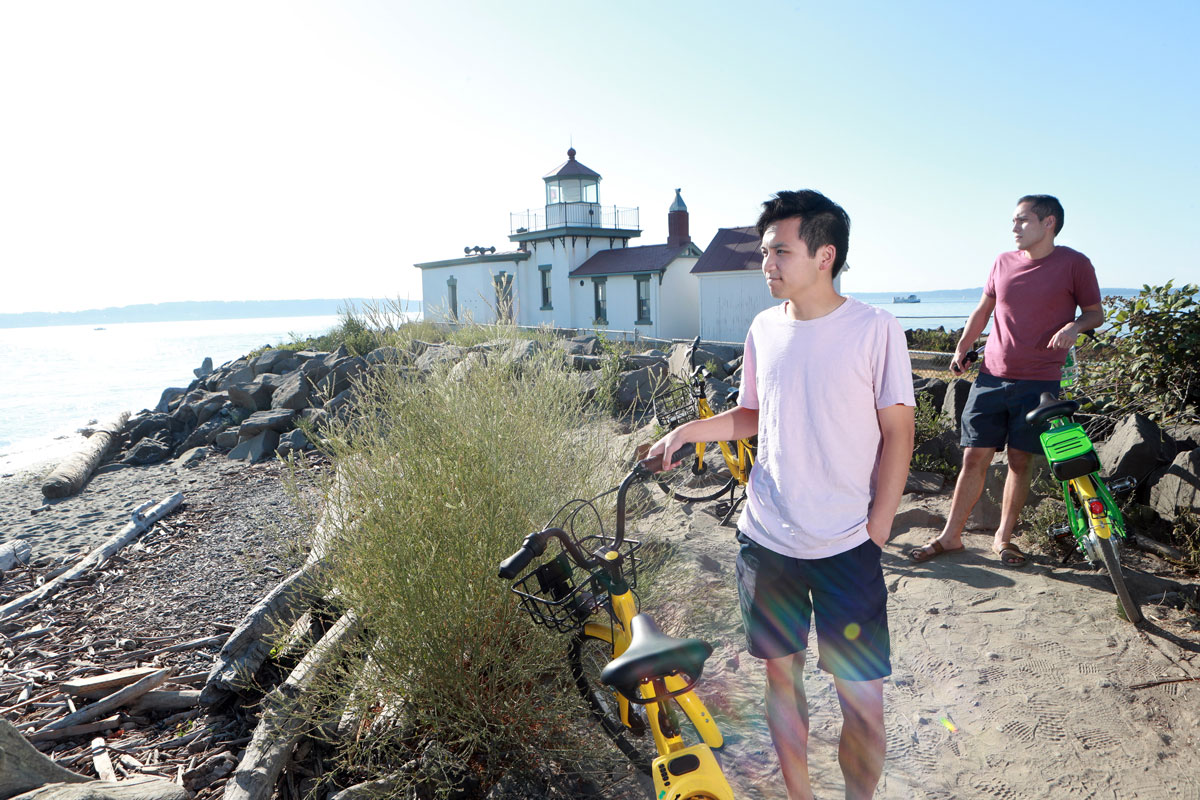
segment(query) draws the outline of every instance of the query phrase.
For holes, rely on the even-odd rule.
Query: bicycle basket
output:
[[[530,615],[534,622],[561,633],[567,633],[580,629],[596,611],[602,608],[611,613],[608,601],[608,575],[601,569],[591,574],[574,564],[566,552],[561,552],[558,556],[536,568],[513,584],[512,591],[518,595],[520,607]],[[640,542],[626,538],[621,545],[621,565],[623,577],[632,589],[636,587],[637,564],[641,561],[635,554],[640,547]],[[601,536],[587,536],[578,543],[587,553],[597,553],[611,549],[612,538]]]
[[[670,383],[654,395],[652,399],[656,420],[663,428],[672,429],[682,424],[697,418],[696,402],[689,385],[682,383]]]

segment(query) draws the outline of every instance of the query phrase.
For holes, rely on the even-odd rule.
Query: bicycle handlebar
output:
[[[567,532],[560,528],[547,528],[526,536],[520,548],[499,565],[499,577],[506,580],[515,579],[533,559],[545,552],[546,542],[551,538],[557,538],[577,566],[589,570],[600,565],[602,558],[588,555]],[[626,475],[617,488],[615,534],[610,549],[618,550],[624,541],[625,527],[625,497],[629,487],[634,483],[662,470],[662,455],[642,460]]]

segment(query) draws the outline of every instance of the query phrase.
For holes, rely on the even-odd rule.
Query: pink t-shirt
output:
[[[897,320],[888,313],[848,297],[836,310],[816,320],[796,321],[787,317],[783,304],[758,313],[747,336],[739,405],[759,411],[758,448],[738,529],[756,542],[778,553],[804,559],[826,558],[856,547],[868,538],[866,524],[882,442],[876,410],[897,404],[915,406],[912,372],[905,337]]]
[[[1068,351],[1051,349],[1049,343],[1054,334],[1076,318],[1076,308],[1101,303],[1101,296],[1094,268],[1086,256],[1066,246],[1056,246],[1049,256],[1032,261],[1020,251],[1002,253],[993,264],[984,292],[996,300],[993,329],[983,354],[982,371],[997,377],[1015,380],[1059,380]]]

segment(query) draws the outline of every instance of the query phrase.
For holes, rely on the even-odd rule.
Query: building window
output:
[[[447,293],[448,313],[450,320],[458,320],[457,280],[452,276],[447,282]]]
[[[594,305],[595,315],[594,324],[607,324],[607,303],[606,278],[593,278],[594,298]]]
[[[647,325],[651,324],[650,311],[650,275],[636,275],[637,318],[634,324]]]
[[[541,285],[541,310],[552,310],[551,279],[551,265],[539,265]]]

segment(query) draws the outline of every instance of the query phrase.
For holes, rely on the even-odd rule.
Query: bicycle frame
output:
[[[754,459],[754,451],[745,439],[739,439],[732,442],[721,441],[717,442],[727,466],[740,485],[747,485]],[[697,410],[699,418],[706,419],[715,415],[702,390],[697,396]],[[706,447],[706,443],[700,442],[695,445],[698,463],[702,463]],[[731,444],[736,446],[736,456],[734,448]]]

